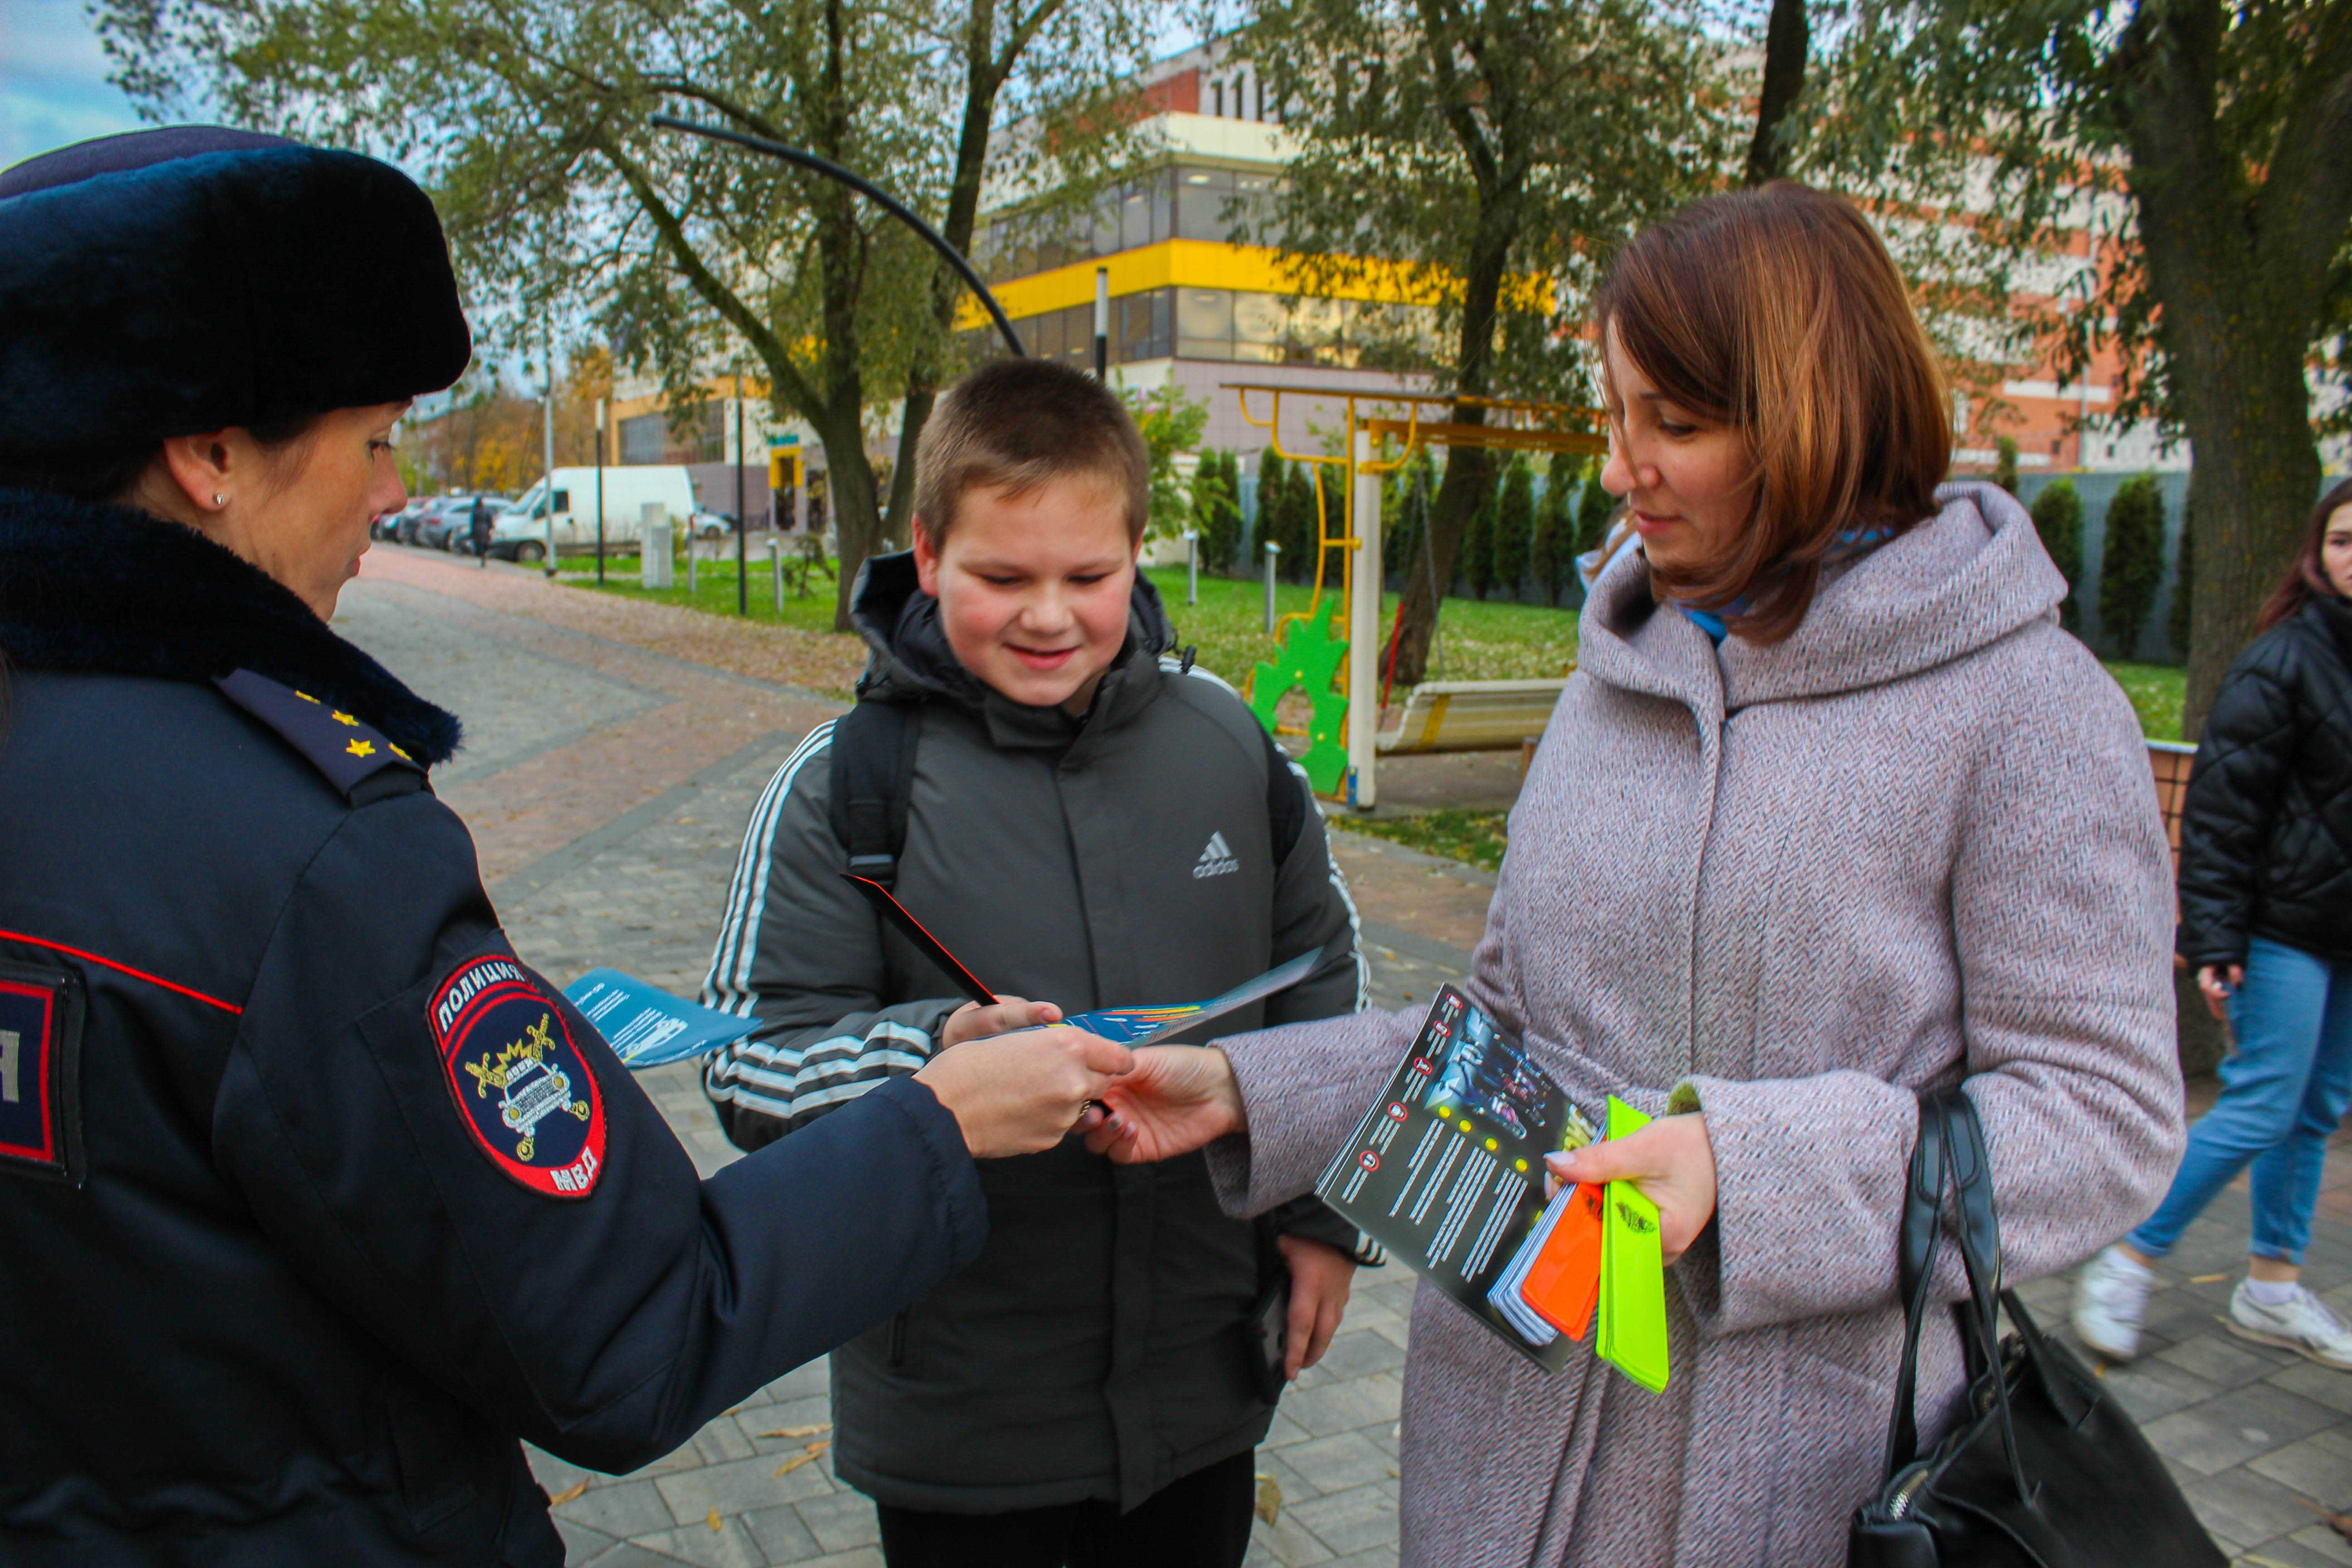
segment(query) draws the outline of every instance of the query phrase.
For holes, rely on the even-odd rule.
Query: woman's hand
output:
[[[2232,964],[2226,967],[2226,984],[2223,971],[2220,966],[2207,965],[2198,969],[2197,977],[2198,986],[2212,1016],[2220,1022],[2228,1023],[2228,998],[2243,984],[2243,965]]]
[[[1061,1022],[1063,1010],[1049,1003],[1033,1003],[1016,996],[998,994],[995,1005],[985,1007],[969,1002],[950,1015],[941,1031],[940,1047],[943,1050],[971,1040]]]
[[[1123,1163],[1152,1163],[1191,1152],[1220,1137],[1246,1130],[1246,1117],[1231,1066],[1221,1051],[1207,1047],[1150,1047],[1133,1053],[1133,1068],[1099,1094],[1102,1109],[1088,1110],[1082,1125],[1088,1150]]]
[[[1089,1101],[1099,1099],[1118,1074],[1127,1070],[1134,1056],[1128,1048],[1076,1028],[1057,1026],[969,1041],[941,1051],[915,1075],[954,1116],[975,1160],[1041,1152],[1055,1147],[1076,1126]]]
[[[1713,1215],[1717,1201],[1716,1167],[1703,1114],[1685,1114],[1659,1118],[1627,1136],[1547,1156],[1548,1170],[1563,1183],[1600,1184],[1628,1179],[1658,1206],[1664,1261],[1671,1266],[1692,1244]]]
[[[1321,1358],[1340,1324],[1357,1266],[1352,1257],[1328,1244],[1304,1237],[1285,1235],[1276,1237],[1290,1274],[1292,1289],[1286,1328],[1284,1377],[1292,1381]]]

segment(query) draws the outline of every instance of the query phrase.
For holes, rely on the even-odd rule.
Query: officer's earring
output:
[[[226,502],[226,497],[217,492],[212,498],[212,503],[216,509],[225,506]]]

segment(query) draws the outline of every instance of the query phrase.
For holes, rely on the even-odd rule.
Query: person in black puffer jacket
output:
[[[2263,611],[2256,638],[2236,660],[2215,700],[2190,776],[2181,829],[2179,949],[2214,1014],[2231,1023],[2235,1052],[2221,1068],[2223,1095],[2192,1130],[2182,1164],[2163,1204],[2149,1220],[2084,1268],[2074,1319],[2084,1341],[2119,1359],[2134,1353],[2153,1259],[2164,1258],[2212,1198],[2251,1163],[2253,1223],[2249,1277],[2234,1291],[2226,1325],[2241,1338],[2284,1346],[2336,1369],[2352,1370],[2352,1331],[2298,1281],[2330,1138],[2352,1100],[2352,480],[2322,498],[2297,561]]]

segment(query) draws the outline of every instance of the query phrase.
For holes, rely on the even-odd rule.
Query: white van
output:
[[[637,542],[644,504],[663,502],[675,527],[682,529],[697,506],[691,479],[683,465],[609,466],[602,470],[604,540],[606,548]],[[560,467],[552,471],[552,536],[558,554],[594,550],[598,538],[596,520],[599,470],[592,467]],[[493,525],[489,552],[502,559],[535,563],[544,560],[550,532],[549,480],[542,479],[502,511]]]

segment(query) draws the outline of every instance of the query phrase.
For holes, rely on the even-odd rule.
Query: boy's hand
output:
[[[1095,1097],[1104,1102],[1101,1110],[1088,1112],[1084,1129],[1087,1149],[1123,1163],[1153,1163],[1197,1149],[1221,1136],[1246,1131],[1246,1116],[1231,1066],[1222,1052],[1211,1047],[1150,1047],[1133,1053],[1133,1068]]]
[[[1056,1145],[1073,1129],[1089,1100],[1100,1099],[1115,1078],[1130,1068],[1134,1055],[1128,1048],[1077,1029],[1059,1026],[972,1040],[942,1051],[915,1075],[956,1118],[973,1158],[992,1158],[1042,1152]]]
[[[967,1003],[950,1016],[940,1032],[940,1047],[944,1050],[971,1040],[1061,1022],[1063,1010],[1049,1003],[1032,1003],[1016,996],[999,994],[994,1006],[983,1007],[975,1003]]]
[[[1357,1265],[1350,1256],[1328,1244],[1304,1237],[1285,1235],[1276,1237],[1291,1276],[1292,1289],[1286,1342],[1285,1377],[1292,1380],[1320,1360],[1341,1322]]]

